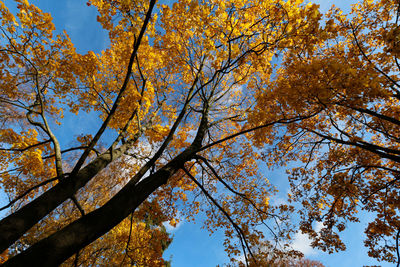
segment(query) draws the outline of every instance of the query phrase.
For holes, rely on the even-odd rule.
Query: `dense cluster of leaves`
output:
[[[286,261],[302,254],[290,249],[290,237],[297,229],[289,226],[290,213],[295,209],[287,204],[274,205],[275,188],[257,167],[263,160],[271,167],[284,165],[290,161],[304,162],[305,166],[290,170],[291,194],[289,200],[302,202],[300,229],[312,237],[316,246],[324,250],[333,251],[345,248],[337,232],[344,231],[347,221],[358,221],[357,210],[375,211],[376,220],[369,224],[367,231],[370,255],[382,260],[395,261],[395,237],[399,230],[399,170],[398,125],[399,98],[398,27],[399,5],[393,1],[365,1],[354,8],[350,15],[344,16],[339,9],[332,9],[324,20],[316,5],[298,0],[207,0],[179,0],[168,6],[151,1],[111,0],[90,0],[87,5],[98,10],[98,21],[108,33],[109,46],[103,51],[78,54],[66,32],[56,35],[51,16],[25,0],[16,0],[18,13],[14,16],[0,0],[0,54],[0,184],[10,198],[10,214],[0,222],[0,245],[4,266],[71,264],[80,265],[126,265],[155,266],[166,265],[161,254],[171,241],[162,223],[168,221],[173,225],[181,218],[192,220],[199,211],[206,215],[205,227],[212,231],[224,229],[226,237],[224,245],[233,263],[243,254],[245,264],[259,266]],[[63,140],[55,131],[65,116],[80,123],[79,118],[85,112],[101,118],[102,122],[95,133],[79,132],[75,139]],[[318,232],[313,230],[313,222],[324,222],[324,228]],[[281,66],[273,64],[282,59]]]
[[[301,215],[302,219],[300,227],[302,231],[309,234],[314,240],[313,245],[323,250],[331,252],[345,249],[345,244],[341,241],[339,233],[345,229],[349,222],[359,222],[359,211],[373,212],[375,217],[365,230],[367,237],[365,244],[369,249],[369,256],[391,262],[398,261],[398,241],[400,230],[399,159],[399,80],[398,41],[399,3],[395,1],[364,1],[353,6],[350,14],[346,16],[338,9],[332,8],[325,21],[329,34],[314,35],[322,41],[310,49],[302,51],[289,51],[285,54],[283,64],[274,78],[263,85],[264,90],[255,113],[256,120],[265,115],[265,105],[282,111],[283,116],[293,113],[307,114],[315,112],[313,117],[287,127],[278,140],[274,132],[258,136],[258,142],[263,143],[269,134],[277,145],[265,154],[268,159],[301,161],[304,165],[290,170],[291,199],[302,204]],[[313,229],[314,222],[323,222],[324,227],[319,233]]]

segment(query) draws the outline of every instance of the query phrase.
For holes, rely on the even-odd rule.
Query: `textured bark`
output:
[[[66,200],[74,195],[78,190],[84,186],[98,173],[103,169],[112,161],[118,158],[131,146],[132,146],[134,141],[131,143],[127,143],[119,148],[114,150],[109,150],[98,157],[82,169],[74,176],[63,179],[56,185],[20,209],[6,217],[0,221],[0,251],[4,251],[6,249],[16,241],[33,226]]]
[[[106,119],[93,139],[78,161],[73,170],[71,176],[67,179],[62,179],[61,157],[61,153],[57,139],[52,133],[44,116],[43,118],[46,125],[45,131],[49,134],[55,148],[55,153],[57,172],[61,182],[19,210],[0,221],[0,252],[4,251],[17,240],[27,231],[44,217],[70,197],[73,197],[76,191],[87,184],[91,179],[111,162],[119,157],[129,148],[129,144],[125,144],[119,149],[113,149],[113,145],[108,151],[97,158],[84,168],[81,168],[89,154],[107,127],[118,106],[123,94],[126,89],[130,79],[133,63],[150,19],[156,0],[151,0],[142,26],[138,37],[135,41],[134,45],[127,68],[127,73],[118,95],[110,112]],[[134,138],[132,142],[136,142],[137,138]]]
[[[203,114],[195,138],[190,146],[171,160],[163,167],[153,174],[138,183],[134,177],[112,198],[103,206],[84,216],[60,230],[35,244],[23,252],[8,260],[3,266],[54,266],[63,262],[75,253],[106,233],[118,224],[130,214],[152,193],[158,189],[161,185],[165,184],[172,175],[184,166],[185,162],[192,160],[202,145],[203,140],[208,127],[208,104],[204,103]]]
[[[178,170],[182,167],[184,163],[192,158],[195,150],[192,146],[187,149],[172,160],[165,166],[136,185],[132,182],[130,182],[102,207],[86,215],[45,239],[42,240],[23,252],[7,261],[3,266],[55,266],[63,262],[75,253],[106,233],[119,223],[130,214],[152,193],[163,184]]]

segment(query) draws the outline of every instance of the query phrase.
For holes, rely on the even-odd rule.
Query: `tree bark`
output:
[[[137,184],[131,181],[103,206],[92,212],[84,216],[57,232],[47,238],[40,241],[25,251],[8,260],[3,266],[55,266],[63,262],[75,253],[106,233],[119,223],[136,209],[149,195],[155,191],[162,185],[166,183],[168,179],[182,167],[184,163],[193,158],[196,150],[192,145],[190,147],[177,156],[162,168]]]
[[[21,237],[26,232],[38,222],[65,201],[76,193],[81,188],[87,184],[92,178],[109,164],[109,163],[118,158],[128,149],[132,146],[136,139],[129,143],[127,143],[115,150],[110,149],[98,157],[82,169],[74,176],[63,179],[56,185],[20,209],[6,217],[0,221],[0,251],[4,251],[6,249]]]
[[[183,168],[185,163],[193,159],[201,147],[208,127],[208,114],[209,108],[208,103],[204,103],[202,117],[195,137],[191,145],[171,160],[163,167],[140,182],[133,178],[112,198],[105,204],[101,207],[73,222],[61,230],[38,242],[26,250],[7,261],[3,266],[54,266],[60,264],[78,251],[97,239],[117,225],[137,208],[147,197],[161,186],[167,182],[169,178],[181,168]]]

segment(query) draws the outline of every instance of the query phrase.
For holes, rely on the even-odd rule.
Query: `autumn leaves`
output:
[[[154,214],[166,221],[174,221],[178,213],[190,220],[200,211],[207,215],[206,226],[212,231],[221,227],[226,233],[226,249],[233,261],[243,250],[247,263],[258,266],[271,257],[287,257],[297,253],[288,249],[287,240],[293,231],[287,225],[292,206],[273,204],[275,189],[257,167],[264,160],[268,167],[281,167],[291,161],[302,164],[290,171],[291,200],[302,203],[300,228],[314,238],[316,246],[333,252],[344,247],[339,235],[349,221],[358,221],[357,212],[361,209],[377,212],[377,219],[367,228],[371,256],[394,262],[395,245],[393,241],[400,225],[398,220],[399,106],[397,39],[398,4],[393,1],[363,1],[347,17],[335,8],[324,18],[315,4],[295,0],[287,1],[195,1],[181,0],[168,5],[155,6],[155,1],[120,1],[92,0],[87,4],[98,9],[98,21],[109,34],[110,44],[106,50],[79,54],[65,32],[53,38],[54,27],[50,16],[26,1],[17,1],[19,12],[15,18],[0,1],[1,22],[0,65],[1,107],[0,152],[1,182],[12,200],[34,187],[21,201],[26,206],[0,221],[0,228],[4,233],[5,247],[9,246],[34,225],[31,231],[8,250],[10,256],[16,256],[9,264],[37,259],[40,252],[55,247],[57,251],[46,256],[47,264],[60,263],[69,258],[77,264],[126,264],[137,261],[144,265],[163,264],[161,254],[169,240],[160,221],[149,223]],[[79,116],[82,111],[101,117],[103,121],[96,134],[73,133],[68,141],[58,140],[48,122],[66,116]],[[315,221],[324,223],[321,236],[311,228]],[[111,141],[103,137],[107,128],[117,136]],[[18,255],[17,247],[29,247],[25,252]],[[74,145],[62,150],[60,142]],[[79,205],[85,210],[84,217],[78,214]],[[121,238],[126,245],[114,245]],[[144,241],[152,246],[139,247]],[[75,195],[75,204],[67,200]],[[391,243],[382,248],[383,240]],[[38,186],[50,179],[46,186]]]

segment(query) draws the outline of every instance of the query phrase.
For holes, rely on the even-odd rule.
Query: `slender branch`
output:
[[[196,155],[196,158],[201,159],[207,166],[218,180],[230,191],[235,194],[240,196],[241,197],[246,198],[246,195],[239,192],[238,192],[231,187],[220,177],[215,169],[211,165],[207,159],[199,155]]]
[[[246,262],[246,266],[250,266],[249,265],[246,253],[246,248],[249,253],[256,262],[256,259],[253,254],[251,250],[244,234],[241,228],[235,223],[231,217],[218,203],[200,183],[193,176],[186,168],[182,167],[182,169],[188,176],[202,191],[206,196],[207,198],[211,200],[214,205],[220,210],[236,230],[239,238],[245,245],[245,248],[243,245],[243,250]]]
[[[133,46],[133,50],[131,54],[127,68],[127,72],[125,78],[118,95],[107,117],[94,137],[91,141],[87,148],[79,159],[72,171],[73,174],[77,173],[84,163],[91,150],[96,144],[104,132],[119,105],[123,95],[127,88],[130,78],[132,71],[132,67],[140,45],[148,24],[150,20],[153,8],[157,0],[151,0],[141,29],[138,37],[135,41]]]
[[[27,195],[34,190],[39,188],[47,184],[57,180],[59,179],[59,177],[55,177],[48,180],[42,182],[34,186],[29,189],[13,200],[11,201],[6,205],[0,208],[0,212],[1,211],[10,207],[15,203],[23,198]]]
[[[75,147],[67,149],[61,151],[62,154],[65,153],[77,150],[85,149],[89,146],[78,146],[80,147]],[[53,154],[43,157],[43,159],[47,159],[55,156],[55,154]],[[100,155],[100,152],[93,148],[92,147],[92,151],[93,151],[97,154],[95,155]]]
[[[264,222],[264,218],[261,215],[261,213],[272,217],[276,220],[275,216],[276,217],[280,219],[282,219],[280,216],[273,214],[268,213],[258,208],[256,204],[244,194],[241,193],[235,190],[230,186],[220,177],[216,171],[211,165],[206,158],[196,155],[196,158],[198,158],[202,160],[212,172],[217,179],[219,181],[230,191],[245,200],[249,202],[252,207],[257,211],[257,214],[261,220],[264,225],[265,225],[275,238],[275,240],[278,240],[278,237],[276,233]],[[200,166],[204,167],[200,164]]]
[[[125,249],[125,253],[120,265],[121,266],[122,266],[125,260],[127,255],[128,255],[128,251],[129,245],[131,239],[132,233],[133,223],[133,219],[134,217],[132,212],[130,220],[130,228],[128,238]]]
[[[45,132],[46,132],[46,130],[45,126],[41,123],[33,120],[32,115],[33,111],[29,111],[26,113],[26,117],[29,123],[40,128]]]
[[[291,119],[281,119],[268,123],[248,129],[239,132],[228,136],[224,138],[214,142],[206,145],[198,149],[197,153],[198,152],[205,150],[211,147],[219,144],[224,142],[242,135],[248,133],[271,126],[277,124],[288,124],[292,123],[311,118],[316,115],[320,112],[320,110],[312,114],[305,116],[301,116],[295,117]]]
[[[387,79],[392,83],[399,88],[400,86],[400,85],[387,74],[375,65],[371,60],[366,54],[360,44],[356,35],[354,27],[351,24],[351,28],[354,39],[356,44],[362,55],[373,67],[376,70],[380,73]]]
[[[0,97],[0,102],[3,102],[10,105],[23,109],[29,111],[34,112],[34,111],[27,107],[23,105],[15,103],[14,102],[9,100],[2,97]]]
[[[382,190],[386,189],[390,186],[394,184],[398,181],[400,177],[398,177],[396,178],[391,181],[387,183],[383,186],[377,189],[372,192],[362,200],[362,203],[365,204],[367,203],[368,199],[372,197],[375,194]]]
[[[223,180],[219,175],[215,169],[209,162],[207,158],[197,155],[196,154],[195,158],[201,159],[207,166],[212,172],[219,182],[220,181],[228,190],[244,199],[250,203],[256,210],[265,214],[269,216],[278,216],[273,214],[267,213],[259,209],[255,203],[244,194],[239,192],[234,189]]]
[[[22,148],[7,148],[9,149],[4,148],[0,148],[0,151],[8,151],[19,152],[23,152],[32,148],[43,145],[47,143],[51,142],[51,140],[47,140],[36,144],[30,145],[26,147]]]
[[[18,171],[22,169],[22,167],[19,167],[12,169],[1,172],[0,171],[0,175],[1,175],[11,172]]]
[[[103,103],[103,108],[106,112],[108,115],[110,111],[110,108],[108,104],[104,98],[96,89],[94,85],[93,84],[92,88],[95,92],[100,98]]]
[[[47,134],[53,144],[55,153],[55,164],[57,175],[61,179],[63,176],[62,158],[61,153],[60,145],[56,137],[51,130],[49,124],[45,115],[45,104],[42,96],[42,92],[44,89],[46,85],[44,85],[42,89],[39,88],[39,84],[38,73],[37,71],[34,76],[35,76],[36,91],[36,98],[35,105],[38,105],[40,108],[40,113],[39,113],[43,121],[42,128]]]
[[[361,113],[365,113],[372,116],[376,117],[380,119],[385,120],[392,123],[397,125],[400,126],[400,120],[398,120],[395,118],[384,115],[374,111],[368,109],[352,107],[347,105],[339,104],[337,104],[354,110],[355,110]]]
[[[190,101],[192,98],[194,93],[194,89],[198,81],[198,76],[196,76],[188,93],[186,99],[185,103],[182,109],[170,130],[167,136],[162,144],[154,155],[136,174],[131,180],[133,183],[137,183],[145,174],[156,162],[168,146],[170,142],[171,142],[176,131],[181,122],[185,115],[189,106]]]
[[[400,162],[400,156],[397,156],[389,153],[391,153],[392,149],[383,148],[379,146],[368,143],[363,141],[364,142],[358,143],[359,142],[346,141],[341,139],[335,138],[326,134],[323,134],[311,129],[305,129],[321,137],[340,144],[349,145],[361,148],[367,150],[384,158],[389,159],[390,159],[396,162]],[[387,153],[381,151],[379,150],[388,151],[388,153]],[[400,152],[396,151],[398,155]]]
[[[78,201],[75,195],[74,194],[71,198],[71,199],[79,211],[82,217],[83,216],[85,215],[85,211],[84,210]]]
[[[399,267],[400,265],[400,258],[399,245],[400,231],[400,227],[397,232],[396,239],[396,249],[397,257],[398,261],[397,259],[397,265],[395,266]]]

